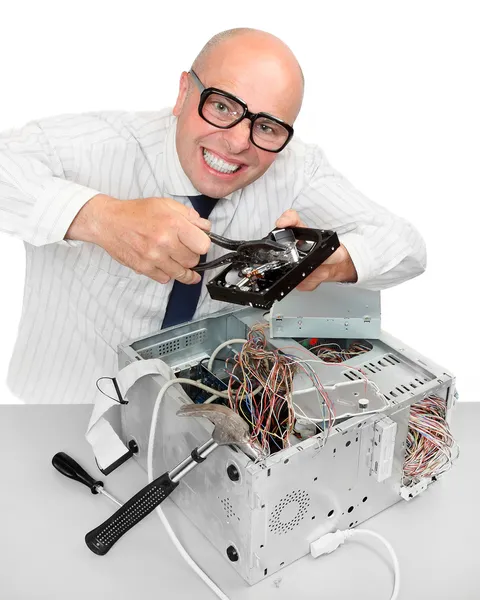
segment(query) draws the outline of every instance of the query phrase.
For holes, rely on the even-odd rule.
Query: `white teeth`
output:
[[[204,149],[203,154],[205,161],[210,167],[219,172],[224,173],[232,173],[238,170],[240,166],[235,164],[231,164],[225,161],[219,157]]]

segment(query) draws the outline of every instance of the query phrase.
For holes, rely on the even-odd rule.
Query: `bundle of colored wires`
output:
[[[232,358],[227,359],[225,369],[229,376],[228,391],[228,405],[249,423],[251,430],[251,441],[260,444],[265,453],[280,450],[290,446],[290,434],[298,435],[293,431],[297,415],[295,410],[300,410],[302,418],[310,421],[318,430],[323,432],[325,442],[335,420],[334,407],[321,383],[315,370],[307,361],[303,361],[297,356],[285,352],[285,348],[277,349],[268,347],[265,332],[266,324],[255,324],[250,330],[241,350]],[[312,419],[306,415],[293,402],[293,377],[297,371],[303,371],[311,381],[312,389],[317,392],[322,409],[323,419]],[[230,340],[238,343],[243,340]],[[222,347],[230,344],[226,341]],[[216,355],[219,346],[212,355]],[[323,428],[318,424],[323,421]]]
[[[356,341],[351,343],[348,349],[342,349],[340,345],[336,343],[322,343],[308,348],[310,352],[317,355],[322,361],[330,363],[340,363],[356,356],[367,352],[371,349],[364,345],[360,342]]]
[[[411,406],[409,426],[406,443],[406,453],[403,470],[404,485],[414,484],[422,478],[427,478],[436,476],[451,468],[454,459],[458,457],[459,448],[452,436],[449,426],[446,420],[446,401],[434,394]]]
[[[234,358],[226,360],[226,370],[230,377],[228,386],[229,406],[249,423],[251,430],[251,440],[260,444],[266,453],[270,452],[271,445],[278,450],[289,446],[289,436],[293,430],[294,422],[294,413],[291,398],[292,385],[295,368],[291,360],[276,349],[268,349],[264,331],[265,325],[256,324],[250,329],[246,341]]]

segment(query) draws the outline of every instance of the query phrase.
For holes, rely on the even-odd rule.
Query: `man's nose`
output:
[[[229,129],[224,130],[224,139],[230,151],[234,153],[239,153],[249,148],[250,144],[250,120],[244,118],[240,123]]]

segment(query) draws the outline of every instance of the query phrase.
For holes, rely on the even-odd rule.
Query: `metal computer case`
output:
[[[334,368],[316,363],[315,368],[324,385],[355,381],[360,375],[351,368],[360,366],[379,387],[389,407],[381,414],[348,418],[336,424],[324,446],[318,436],[307,439],[256,464],[232,447],[220,447],[201,465],[186,476],[171,498],[247,582],[253,584],[308,553],[310,542],[331,530],[353,527],[401,500],[403,463],[410,410],[412,404],[431,394],[439,395],[446,400],[448,421],[454,401],[454,380],[450,373],[383,331],[377,339],[368,339],[373,349]],[[249,327],[263,318],[263,311],[245,309],[185,324],[119,347],[119,368],[135,360],[160,357],[177,371],[206,357],[226,339],[245,337]],[[174,466],[208,438],[213,426],[206,419],[181,419],[174,414],[181,404],[190,401],[180,386],[172,386],[160,414],[155,453],[154,472],[158,475]],[[124,441],[135,440],[140,448],[136,458],[145,470],[148,439],[153,406],[163,381],[158,376],[148,376],[141,379],[128,394],[129,404],[122,407],[122,425]],[[387,418],[396,424],[390,477],[380,481],[375,468],[375,455],[380,421]],[[299,345],[291,339],[270,338],[269,343],[277,347]],[[236,482],[229,477],[227,468],[234,464],[239,476]]]

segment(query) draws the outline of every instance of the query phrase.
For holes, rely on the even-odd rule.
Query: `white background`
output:
[[[41,3],[18,0],[2,8],[0,46],[0,130],[22,125],[27,121],[49,115],[101,109],[151,110],[174,104],[180,72],[188,68],[204,43],[216,32],[236,26],[257,27],[272,32],[288,43],[302,63],[307,83],[304,108],[296,124],[296,133],[304,140],[320,144],[332,164],[366,195],[409,219],[423,233],[429,252],[428,271],[421,277],[383,293],[383,328],[455,373],[461,401],[479,401],[476,350],[478,346],[478,233],[480,109],[479,76],[480,48],[476,2],[411,1],[395,2],[376,1],[292,2],[170,2],[137,0],[131,3],[84,0],[77,2],[45,0]],[[4,236],[0,236],[1,275],[0,312],[0,402],[15,402],[4,383],[21,310],[24,272],[23,242]]]

